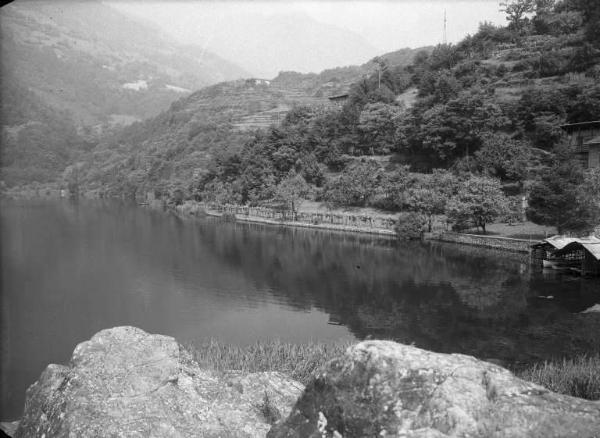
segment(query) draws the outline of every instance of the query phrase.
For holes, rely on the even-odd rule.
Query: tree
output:
[[[334,204],[352,206],[365,206],[375,194],[378,187],[379,187],[382,174],[382,170],[378,164],[371,160],[364,159],[359,162],[355,163],[343,171],[339,177],[328,184],[325,189],[325,197]]]
[[[280,182],[275,189],[275,194],[274,198],[276,201],[285,202],[288,206],[294,216],[296,214],[299,201],[306,198],[310,192],[310,186],[301,175],[299,175],[292,171],[283,179]]]
[[[516,140],[505,134],[493,133],[487,133],[483,138],[483,145],[481,149],[475,153],[475,158],[478,166],[482,171],[491,176],[500,178],[501,180],[518,181],[522,181],[525,177],[530,158],[529,146],[522,141]]]
[[[463,227],[470,222],[486,234],[486,224],[490,223],[506,210],[507,200],[502,191],[499,180],[482,176],[472,176],[460,184],[457,194],[449,200],[446,210],[447,217],[458,227]]]
[[[364,142],[364,149],[367,149],[370,154],[386,154],[395,148],[396,138],[397,121],[402,114],[402,107],[383,103],[374,103],[366,105],[360,114],[358,126]]]
[[[413,177],[409,171],[409,166],[404,165],[399,167],[392,172],[383,173],[378,187],[376,200],[372,203],[375,207],[393,211],[402,209],[406,203],[406,196],[407,188],[414,184]]]
[[[567,122],[572,123],[583,122],[593,120],[598,120],[600,117],[600,85],[594,85],[583,90],[577,97],[569,108],[568,113]]]
[[[501,7],[500,11],[506,13],[506,19],[515,30],[519,31],[522,27],[524,20],[524,15],[535,12],[535,7],[536,5],[534,0],[516,0],[509,2],[501,2],[500,5]]]
[[[417,212],[425,217],[428,231],[432,231],[434,217],[445,213],[448,200],[454,195],[458,182],[455,176],[449,172],[441,170],[436,170],[430,175],[424,175],[420,179],[414,186],[408,190],[406,198],[406,205],[408,209]]]
[[[324,166],[319,163],[316,156],[314,154],[310,154],[305,156],[296,163],[296,168],[307,182],[315,185],[318,187],[322,186],[323,182],[325,181],[325,177],[323,169]]]
[[[508,125],[508,120],[503,111],[496,103],[488,101],[482,90],[475,89],[468,92],[464,92],[444,105],[436,105],[432,108],[423,112],[418,128],[413,134],[413,148],[422,154],[427,153],[430,163],[442,165],[440,167],[451,165],[456,159],[472,155],[481,146],[481,134],[484,132],[497,130]]]
[[[532,222],[543,225],[555,226],[559,234],[566,232],[584,233],[590,231],[597,224],[598,216],[598,204],[594,200],[594,176],[590,177],[586,185],[586,177],[580,165],[572,159],[565,159],[564,153],[559,153],[555,164],[544,171],[533,185],[529,197],[529,206],[526,212],[527,216]]]
[[[588,40],[594,44],[600,44],[600,9],[597,0],[576,0],[575,2],[578,8],[581,12],[583,16],[583,20],[586,27],[586,36]]]
[[[242,196],[239,188],[239,184],[222,182],[222,181],[213,180],[204,186],[204,189],[201,193],[202,200],[215,202],[220,205],[231,204],[242,204]]]

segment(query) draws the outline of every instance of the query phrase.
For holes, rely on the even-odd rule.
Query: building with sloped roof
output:
[[[534,245],[533,244],[534,258],[538,258],[555,263],[557,267],[565,267],[578,273],[585,276],[600,276],[600,238],[593,236],[581,238],[577,238],[562,236],[554,236],[543,241]]]
[[[343,104],[347,101],[349,97],[349,93],[342,93],[344,94],[340,94],[328,97],[329,101],[337,106],[343,106]]]
[[[570,146],[574,148],[576,154],[583,165],[587,168],[595,168],[600,167],[600,121],[585,122],[562,125],[561,128],[568,134]]]

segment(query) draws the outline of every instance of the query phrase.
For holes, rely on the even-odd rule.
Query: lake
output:
[[[532,267],[525,256],[441,243],[404,243],[376,237],[304,229],[225,222],[215,218],[183,220],[171,214],[113,201],[40,200],[36,201],[2,201],[1,208],[1,329],[1,418],[12,419],[21,415],[26,387],[35,381],[48,363],[67,363],[75,346],[103,328],[132,324],[150,332],[172,335],[180,341],[199,344],[208,338],[241,345],[276,337],[287,342],[332,342],[351,339],[387,338],[441,352],[459,352],[516,365],[599,349],[600,313],[578,313],[600,302],[600,281],[541,272]]]

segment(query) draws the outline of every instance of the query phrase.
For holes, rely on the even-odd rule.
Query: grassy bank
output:
[[[573,359],[563,359],[562,361],[546,362],[534,365],[518,373],[521,378],[541,385],[555,392],[592,400],[600,400],[600,353],[592,356],[580,356]]]
[[[194,358],[201,366],[220,372],[232,370],[247,372],[277,371],[284,373],[305,384],[309,381],[326,362],[342,354],[353,343],[349,342],[296,344],[286,343],[277,340],[269,341],[262,341],[243,347],[219,342],[212,339],[199,346],[186,346],[192,354]]]
[[[277,341],[262,341],[243,347],[222,343],[212,339],[199,346],[186,346],[200,366],[220,372],[233,370],[247,372],[279,371],[305,384],[309,381],[326,362],[342,354],[352,342],[294,344]],[[573,359],[535,364],[516,373],[518,377],[541,385],[555,392],[592,400],[600,400],[600,353],[593,356],[580,356]]]

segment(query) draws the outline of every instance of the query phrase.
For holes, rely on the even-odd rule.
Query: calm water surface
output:
[[[172,335],[181,341],[200,344],[209,337],[240,345],[275,337],[289,342],[336,341],[341,339],[390,338],[440,352],[457,352],[519,364],[599,349],[600,314],[578,313],[600,301],[600,282],[538,272],[518,255],[441,244],[401,243],[375,238],[320,231],[227,223],[212,218],[185,222],[171,215],[115,202],[78,201],[3,201],[1,205],[1,324],[1,416],[5,420],[21,415],[25,390],[49,363],[67,363],[75,346],[103,328],[130,324],[151,332]]]

